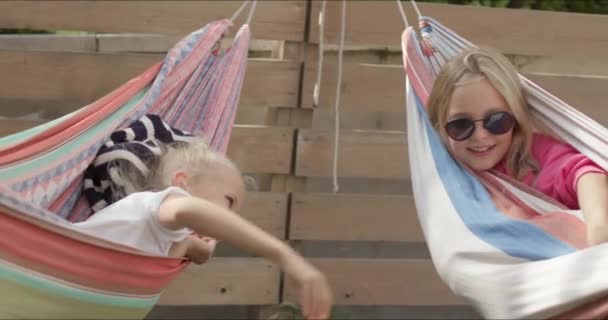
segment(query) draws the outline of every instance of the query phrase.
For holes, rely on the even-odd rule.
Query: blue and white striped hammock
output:
[[[413,189],[418,216],[437,271],[453,292],[466,298],[487,318],[596,318],[608,314],[608,244],[591,247],[576,246],[567,240],[572,236],[579,236],[586,229],[581,212],[565,210],[528,188],[491,174],[475,176],[461,166],[450,155],[429,121],[425,106],[436,74],[444,63],[463,49],[474,45],[432,18],[420,17],[420,36],[409,26],[402,34],[403,63],[406,71],[407,131]],[[593,120],[528,80],[521,76],[533,117],[543,126],[587,156],[604,169],[608,169],[608,130]],[[537,212],[537,219],[531,220],[513,218],[500,211],[492,200],[487,186],[494,186],[517,204]],[[549,219],[558,226],[555,230],[540,227],[539,221]]]

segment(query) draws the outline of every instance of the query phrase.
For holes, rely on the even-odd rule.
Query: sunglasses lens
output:
[[[484,128],[493,134],[497,135],[504,134],[513,129],[515,122],[513,117],[510,113],[504,112],[499,112],[491,115],[484,120]]]
[[[474,122],[469,119],[457,119],[451,121],[447,123],[445,127],[447,135],[454,140],[459,141],[465,140],[469,138],[472,134],[474,130],[475,126]]]

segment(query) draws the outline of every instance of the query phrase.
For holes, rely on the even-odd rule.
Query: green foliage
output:
[[[439,3],[458,4],[475,5],[493,7],[516,8],[540,10],[573,12],[603,14],[608,14],[608,0],[418,0],[418,2],[428,2]]]

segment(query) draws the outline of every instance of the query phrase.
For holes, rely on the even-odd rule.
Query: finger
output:
[[[324,285],[325,299],[326,304],[325,308],[325,312],[328,317],[330,316],[334,301],[334,296],[331,288],[328,282],[325,280],[323,284]]]
[[[328,286],[327,285],[324,291],[324,298],[322,312],[321,310],[322,317],[326,318],[326,319],[330,318],[333,304],[333,296]]]
[[[315,315],[320,319],[326,319],[330,317],[331,311],[333,296],[329,287],[325,281],[322,279],[317,283],[318,289],[315,296],[316,300],[315,305],[316,303]]]
[[[312,298],[314,299],[313,314],[315,318],[320,319],[325,319],[324,312],[324,307],[325,299],[322,285],[317,281],[315,281],[315,285],[314,283],[315,289]]]
[[[309,282],[308,292],[309,316],[312,320],[313,319],[317,318],[317,304],[315,296],[316,294],[316,287],[314,282]]]
[[[212,250],[214,249],[216,244],[214,240],[210,240],[196,239],[196,243],[197,249],[204,251]]]
[[[301,299],[302,311],[303,315],[306,319],[310,319],[313,314],[311,309],[311,305],[312,301],[311,298],[311,287],[309,282],[305,282],[302,284],[301,293]]]
[[[309,292],[310,306],[310,308],[309,315],[311,319],[317,319],[318,317],[318,303],[317,301],[318,297],[317,290],[317,286],[314,281],[311,284]]]

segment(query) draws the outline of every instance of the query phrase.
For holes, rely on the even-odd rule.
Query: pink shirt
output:
[[[526,176],[522,181],[526,184],[533,187],[571,209],[579,209],[579,205],[576,190],[576,185],[578,180],[583,174],[591,172],[606,173],[605,171],[586,156],[582,154],[569,145],[550,136],[539,134],[535,134],[533,138],[532,149],[533,156],[538,162],[540,169],[536,177],[535,185],[533,185],[535,177],[532,173]],[[502,173],[508,174],[503,162],[493,168]]]

